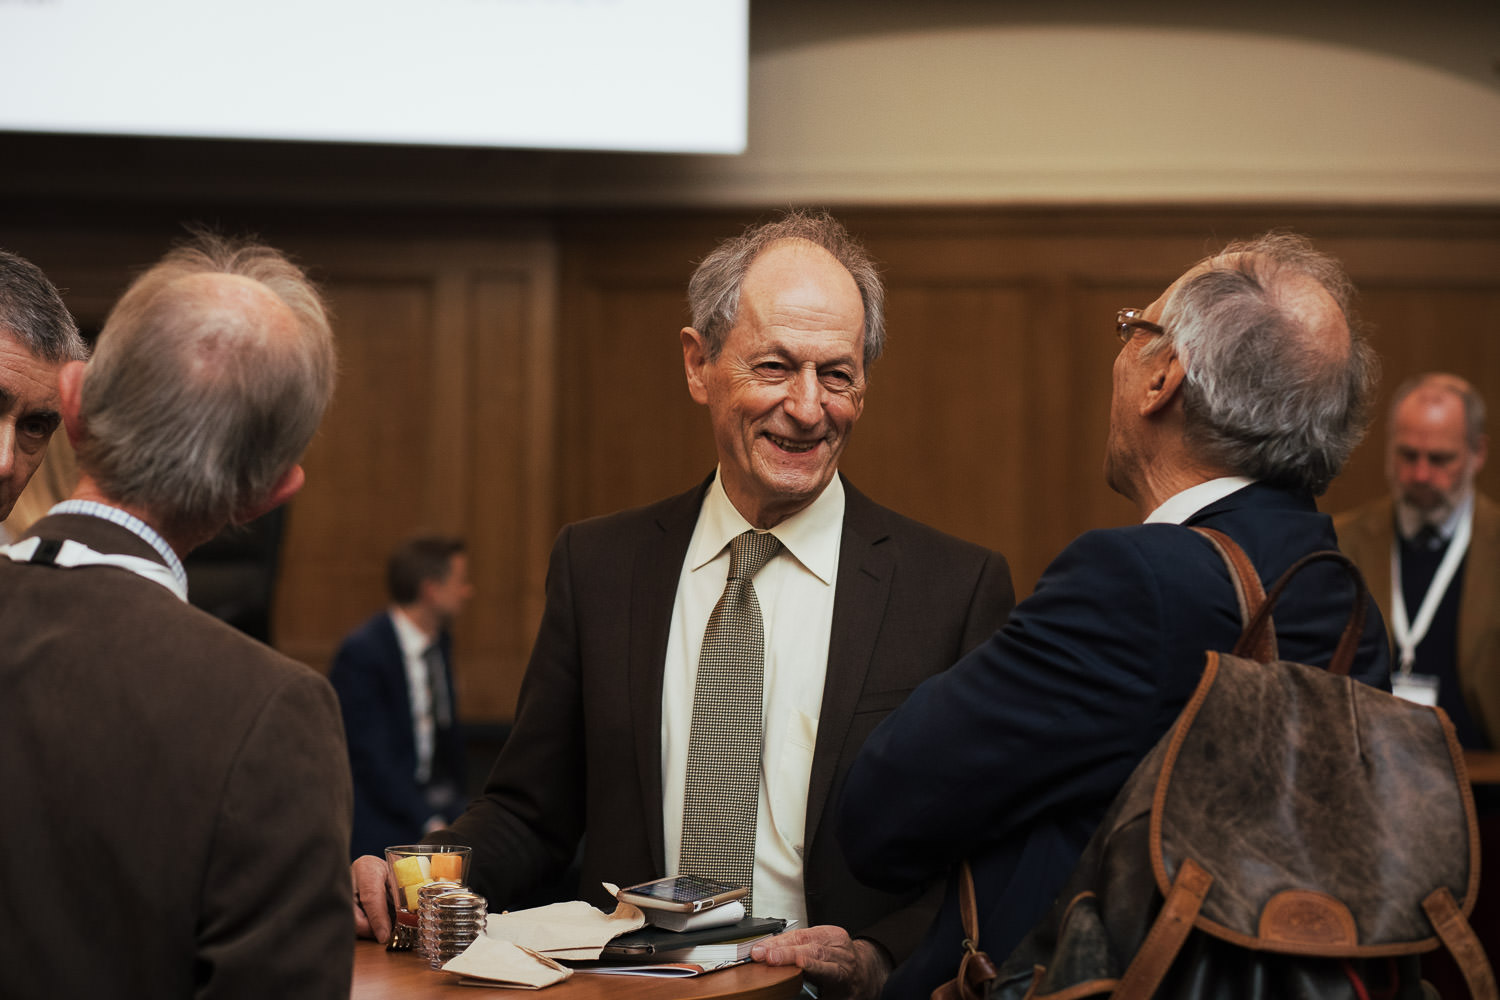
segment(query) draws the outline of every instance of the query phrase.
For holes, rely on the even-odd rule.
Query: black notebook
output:
[[[652,958],[664,952],[676,952],[700,945],[762,937],[778,933],[786,927],[786,921],[780,918],[746,917],[734,923],[686,932],[671,931],[650,926],[619,936],[605,945],[601,957],[607,959],[636,958]]]

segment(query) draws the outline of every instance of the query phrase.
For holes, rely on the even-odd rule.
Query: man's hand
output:
[[[795,965],[802,969],[808,982],[817,987],[822,1000],[871,1000],[878,996],[890,971],[890,963],[883,950],[870,940],[851,938],[843,928],[830,925],[791,930],[753,945],[751,954],[754,959],[768,965]]]
[[[393,930],[391,891],[388,884],[389,867],[383,858],[365,855],[352,862],[353,901],[356,935],[362,937],[372,937],[383,944],[388,940]]]

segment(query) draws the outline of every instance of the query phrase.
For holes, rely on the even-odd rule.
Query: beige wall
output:
[[[744,157],[619,160],[610,176],[568,172],[571,196],[732,204],[825,201],[841,203],[1185,202],[1492,203],[1500,198],[1500,78],[1495,67],[1500,5],[1441,2],[1394,12],[1385,5],[1271,2],[1248,5],[1009,3],[906,4],[902,15],[885,3],[756,3],[748,149]]]
[[[751,5],[749,148],[743,156],[685,156],[0,136],[0,191],[41,195],[84,193],[129,203],[170,201],[475,207],[639,205],[766,206],[811,202],[838,204],[1496,204],[1500,197],[1500,8],[1493,0],[1447,0],[1401,5],[1338,0],[1259,0],[1252,4],[1205,4],[1198,0],[1111,3],[1077,0],[755,0]],[[682,86],[692,87],[694,52],[681,58]]]

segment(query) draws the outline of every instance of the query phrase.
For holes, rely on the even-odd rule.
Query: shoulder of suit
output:
[[[650,503],[590,517],[569,523],[563,528],[564,533],[592,536],[601,535],[608,537],[628,530],[681,519],[690,519],[695,523],[709,479],[692,488],[674,496]]]
[[[1353,508],[1336,513],[1333,517],[1335,531],[1344,543],[1355,536],[1366,535],[1387,530],[1392,523],[1392,502],[1389,496],[1375,498]]]
[[[981,558],[1004,557],[982,545],[952,535],[879,504],[853,488],[845,480],[846,496],[845,516],[846,528],[870,536],[871,542],[887,536],[898,541],[905,548],[914,547],[918,550],[939,553],[947,560],[965,556]]]

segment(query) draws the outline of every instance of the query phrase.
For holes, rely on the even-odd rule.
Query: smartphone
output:
[[[718,881],[691,875],[678,875],[655,880],[624,888],[618,894],[618,899],[641,907],[687,913],[696,913],[745,896],[749,890],[743,887],[737,888]]]

